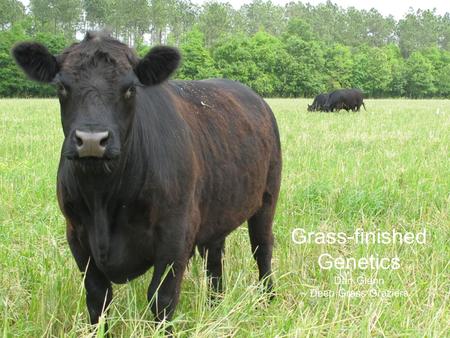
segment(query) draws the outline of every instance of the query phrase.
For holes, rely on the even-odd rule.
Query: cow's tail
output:
[[[362,102],[362,106],[363,106],[365,111],[367,111],[365,106],[364,102]]]

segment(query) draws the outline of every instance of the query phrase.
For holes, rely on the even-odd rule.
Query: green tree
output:
[[[338,88],[350,87],[352,82],[351,78],[353,63],[351,55],[351,51],[349,47],[339,44],[335,44],[327,48],[325,54],[325,68],[327,76],[327,89],[330,90]]]
[[[180,47],[183,59],[182,64],[176,76],[181,79],[192,80],[210,78],[219,77],[220,75],[214,65],[214,61],[209,52],[204,45],[204,37],[201,31],[195,26],[187,35]]]
[[[347,43],[342,41],[343,31],[345,29],[345,11],[337,5],[328,0],[326,3],[321,3],[315,7],[309,6],[305,15],[302,19],[305,19],[309,24],[317,37],[322,41],[328,43]]]
[[[312,7],[309,3],[305,4],[299,1],[296,2],[292,1],[286,4],[284,11],[284,15],[287,20],[290,21],[294,19],[298,19],[305,20],[310,12]]]
[[[24,81],[26,81],[22,73],[15,64],[11,56],[10,51],[13,45],[18,41],[27,39],[24,29],[21,25],[14,25],[9,29],[4,31],[0,31],[0,97],[7,97],[15,94],[24,92],[25,88]]]
[[[365,45],[352,55],[353,63],[352,74],[351,79],[352,83],[352,87],[360,88],[365,93],[371,96],[380,96],[387,90],[388,86],[392,79],[391,76],[391,72],[387,56],[382,49]]]
[[[165,0],[150,0],[150,21],[151,25],[150,27],[151,39],[153,44],[162,44],[170,21],[171,7],[172,2]]]
[[[390,96],[399,97],[405,94],[406,81],[405,74],[405,62],[401,54],[399,47],[393,43],[386,45],[383,49],[386,55],[391,75],[391,80],[388,86],[387,91],[383,94]]]
[[[253,80],[253,85],[257,86],[262,94],[268,96],[279,95],[283,95],[282,89],[283,85],[283,80],[282,75],[288,70],[286,69],[288,55],[284,48],[282,41],[276,37],[264,31],[259,31],[252,37],[250,41],[252,48],[252,56],[255,63],[261,73],[261,78]]]
[[[393,34],[395,27],[395,19],[391,16],[385,17],[382,15],[374,8],[368,11],[364,10],[358,10],[350,6],[343,14],[345,23],[342,27],[342,31],[337,38],[340,43],[352,46],[359,46],[363,44],[380,47],[393,40]]]
[[[305,41],[317,40],[317,38],[312,30],[310,25],[304,20],[299,18],[293,18],[288,21],[288,22],[286,31],[285,36],[295,36],[300,38]]]
[[[397,32],[399,40],[399,45],[404,57],[408,57],[412,52],[421,50],[425,48],[437,46],[440,28],[440,22],[434,10],[417,10],[417,13],[409,12],[405,17],[398,22]]]
[[[406,62],[405,73],[406,84],[405,89],[406,93],[409,97],[418,98],[430,96],[434,93],[435,89],[433,84],[434,80],[433,75],[433,67],[432,63],[425,58],[420,52],[413,52]]]
[[[111,16],[113,4],[112,0],[83,0],[83,7],[85,14],[85,29],[92,29],[90,30],[98,29],[107,24],[109,19]]]
[[[439,45],[443,50],[450,51],[450,13],[445,13],[442,17],[440,21],[439,40]]]
[[[11,25],[25,17],[25,10],[24,6],[20,1],[16,0],[0,0],[0,30],[4,30],[12,26]]]
[[[251,3],[243,5],[239,10],[243,18],[245,27],[245,32],[250,35],[257,33],[260,29],[274,35],[280,35],[284,32],[285,26],[284,9],[280,6],[275,5],[269,0],[253,0]]]
[[[434,79],[433,84],[435,88],[435,93],[440,96],[444,96],[448,95],[448,82],[450,79],[448,76],[448,65],[450,65],[450,52],[440,49],[436,47],[431,47],[433,48],[428,48],[421,51],[421,54],[431,63],[433,67],[432,74]]]
[[[287,36],[284,41],[284,45],[288,55],[285,59],[286,66],[284,71],[279,74],[283,81],[283,91],[280,95],[287,96],[313,96],[326,90],[326,78],[324,74],[324,67],[325,61],[323,56],[322,47],[316,41],[304,41],[300,36]]]
[[[254,47],[254,42],[246,36],[241,34],[228,37],[222,41],[214,51],[213,54],[217,67],[222,73],[224,78],[236,80],[241,82],[249,86],[261,95],[270,95],[274,89],[269,76],[263,72],[257,64],[254,56],[255,52]]]
[[[62,32],[67,38],[75,38],[75,34],[81,19],[82,4],[81,0],[30,0],[30,7],[37,30],[40,31],[50,32],[54,34],[59,34]]]
[[[446,98],[450,98],[450,63],[448,63],[442,67],[437,75],[436,80],[437,90],[439,95],[444,97]]]
[[[168,40],[171,43],[177,45],[181,43],[182,38],[186,36],[189,31],[194,25],[198,19],[199,12],[200,10],[198,6],[193,3],[189,0],[172,0],[172,9],[171,14],[168,21],[170,34]]]
[[[15,67],[8,58],[10,45],[15,38],[36,39],[48,43],[54,51],[72,42],[76,32],[106,27],[111,29],[114,36],[135,47],[141,57],[154,44],[168,43],[181,47],[185,60],[178,76],[189,80],[222,75],[245,83],[264,96],[311,96],[321,91],[353,86],[361,88],[371,96],[411,96],[416,97],[449,96],[450,48],[450,12],[439,16],[435,10],[412,10],[397,23],[391,16],[383,16],[376,9],[360,10],[353,7],[343,8],[329,0],[316,6],[293,1],[282,7],[269,0],[253,0],[236,11],[229,3],[209,0],[202,6],[195,5],[194,0],[31,0],[28,14],[19,0],[0,0],[0,32],[5,32],[3,44],[2,65],[3,95],[49,95],[51,91],[17,80]]]
[[[55,95],[53,86],[43,85],[27,79],[23,73],[15,63],[10,53],[11,49],[15,43],[19,41],[30,40],[31,37],[27,34],[23,23],[16,23],[9,30],[0,32],[0,97],[17,96],[25,97],[32,96],[46,97]],[[63,35],[59,34],[43,33],[38,33],[33,39],[46,45],[52,54],[58,54],[67,46],[68,42]]]
[[[233,18],[235,14],[233,7],[228,3],[208,2],[203,5],[201,14],[199,20],[199,27],[205,37],[205,42],[207,47],[211,47],[217,43],[219,39],[226,35],[231,33],[233,29]]]

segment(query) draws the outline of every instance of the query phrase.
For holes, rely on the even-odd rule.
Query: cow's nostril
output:
[[[83,145],[83,141],[82,138],[81,138],[77,136],[75,136],[75,138],[77,146],[81,147]]]
[[[104,138],[100,140],[100,146],[105,147],[107,143],[108,137],[110,136],[108,136],[104,137]]]

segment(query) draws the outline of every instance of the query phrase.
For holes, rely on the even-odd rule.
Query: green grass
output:
[[[246,227],[241,227],[227,238],[225,261],[225,292],[223,300],[215,307],[209,306],[204,270],[200,259],[193,258],[184,279],[180,303],[175,314],[175,334],[184,337],[271,337],[336,336],[443,337],[450,331],[450,221],[449,217],[450,167],[450,100],[367,100],[368,112],[332,114],[307,113],[305,108],[309,100],[268,99],[275,112],[280,127],[284,160],[283,182],[274,227],[276,242],[273,261],[277,296],[272,303],[265,302],[258,286],[256,265],[252,259]],[[55,178],[62,138],[57,100],[12,100],[0,100],[0,320],[3,337],[76,336],[102,336],[101,330],[96,331],[88,324],[82,280],[65,240],[65,225],[57,205],[55,194]],[[382,278],[385,282],[379,290],[407,290],[407,297],[387,298],[310,297],[309,292],[312,288],[338,290],[333,278],[338,274],[337,270],[321,270],[316,260],[322,252],[349,257],[363,257],[377,254],[381,257],[401,257],[401,268],[395,271],[378,270],[354,271],[355,276],[362,275]],[[162,335],[163,330],[155,326],[147,306],[146,291],[152,271],[128,284],[114,286],[115,295],[108,317],[112,332],[118,337]],[[294,245],[290,234],[296,226],[311,230],[352,232],[355,228],[409,231],[418,232],[425,227],[430,237],[425,245]],[[345,289],[368,291],[368,285],[349,285]]]

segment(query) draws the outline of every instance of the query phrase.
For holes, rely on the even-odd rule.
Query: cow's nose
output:
[[[76,146],[78,153],[79,157],[102,157],[104,154],[106,148],[106,144],[109,137],[109,131],[99,132],[87,132],[76,130],[75,132]]]

